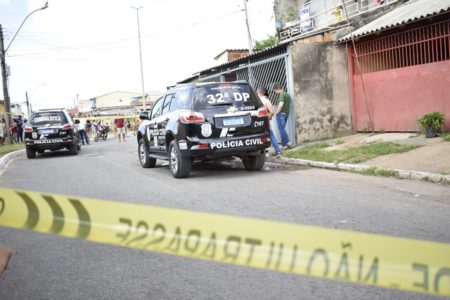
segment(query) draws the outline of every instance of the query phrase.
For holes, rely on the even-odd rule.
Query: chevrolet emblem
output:
[[[230,106],[227,110],[228,113],[234,113],[238,111],[238,109],[236,107],[232,106],[231,108]]]

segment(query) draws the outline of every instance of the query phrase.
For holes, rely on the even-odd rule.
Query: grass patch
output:
[[[369,175],[381,176],[386,177],[399,177],[400,175],[398,171],[380,168],[374,167],[370,167],[362,172],[362,174]]]
[[[447,133],[444,133],[440,136],[442,137],[444,141],[450,142],[450,132],[445,132]]]
[[[343,150],[324,151],[322,150],[330,145],[324,143],[320,143],[313,145],[302,147],[296,150],[285,153],[285,156],[289,158],[302,159],[318,161],[340,163],[338,162],[354,163],[358,163],[375,158],[376,157],[393,153],[400,153],[409,151],[419,147],[421,145],[405,144],[400,144],[389,142],[379,142],[351,148]]]
[[[336,144],[335,142],[336,145],[340,145],[344,143],[344,141],[342,140],[336,140]]]
[[[23,149],[25,148],[24,144],[6,144],[4,145],[0,145],[0,157],[5,155],[11,152],[12,152]]]

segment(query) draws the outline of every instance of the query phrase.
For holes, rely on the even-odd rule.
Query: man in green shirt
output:
[[[280,133],[282,146],[284,149],[288,149],[292,148],[292,144],[290,143],[289,138],[285,129],[287,120],[289,116],[291,103],[291,99],[288,93],[284,91],[282,86],[279,84],[275,84],[274,89],[275,93],[279,95],[278,100],[279,104],[278,105],[277,116],[276,116],[278,127]]]

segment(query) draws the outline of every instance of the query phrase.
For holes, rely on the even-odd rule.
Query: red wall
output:
[[[364,95],[360,75],[353,75],[352,87],[353,91],[353,124],[357,131],[363,131],[370,128],[367,107],[368,105],[375,131],[416,131],[420,129],[417,123],[417,119],[424,114],[435,111],[444,112],[446,119],[445,129],[450,131],[450,61],[441,62],[384,71],[362,74],[367,97],[367,106]]]

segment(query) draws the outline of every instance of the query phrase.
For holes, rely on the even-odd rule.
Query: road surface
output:
[[[259,172],[248,172],[238,163],[227,163],[223,165],[201,164],[194,167],[190,179],[173,179],[166,164],[159,163],[155,169],[144,169],[139,166],[136,140],[131,136],[124,144],[112,139],[83,147],[78,156],[71,156],[64,152],[47,153],[29,161],[24,155],[14,159],[0,177],[0,186],[38,191],[168,207],[301,224],[312,225],[450,243],[450,187],[422,182],[369,176],[340,172],[266,164],[266,170]],[[7,270],[0,278],[0,299],[262,299],[420,299],[433,297],[399,291],[220,264],[118,247],[0,227],[0,242],[14,251]]]

